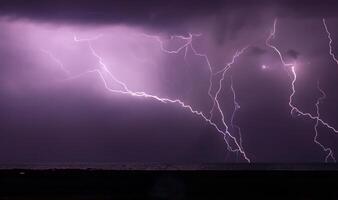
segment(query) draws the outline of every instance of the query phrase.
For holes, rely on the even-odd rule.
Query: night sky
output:
[[[242,162],[293,163],[333,162],[338,150],[338,106],[338,62],[333,59],[338,58],[338,2],[326,0],[318,1],[252,1],[223,1],[219,0],[199,1],[144,1],[72,0],[46,1],[2,0],[0,7],[0,164],[45,163],[224,163]],[[216,94],[219,108],[214,107],[212,118],[210,114]],[[172,104],[171,100],[178,100],[198,113],[193,113],[177,101]],[[318,118],[318,135],[315,139],[315,127]],[[291,96],[291,102],[300,112],[296,111],[288,104]],[[219,88],[223,68],[227,69]],[[316,102],[319,107],[320,118],[317,117]],[[222,124],[222,112],[227,128]],[[326,31],[323,18],[330,34]],[[222,132],[231,134],[224,137]]]

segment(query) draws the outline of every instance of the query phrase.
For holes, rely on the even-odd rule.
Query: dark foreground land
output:
[[[338,173],[336,165],[291,166],[267,165],[241,165],[237,166],[233,165],[208,167],[211,171],[206,166],[199,168],[190,166],[190,170],[181,166],[161,166],[144,168],[135,166],[117,169],[109,170],[105,168],[87,169],[83,168],[71,169],[66,167],[55,169],[44,169],[47,167],[37,167],[27,166],[20,169],[0,169],[0,199],[106,199],[237,199],[309,199],[338,199]]]

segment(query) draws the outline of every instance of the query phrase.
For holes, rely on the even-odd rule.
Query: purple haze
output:
[[[171,16],[166,16],[166,6],[145,3],[143,11],[131,4],[117,4],[123,10],[136,11],[129,16],[124,13],[108,14],[106,9],[87,0],[79,7],[61,1],[58,5],[43,7],[51,13],[39,12],[40,4],[32,5],[7,3],[1,10],[0,35],[2,39],[0,46],[0,110],[0,163],[87,163],[116,162],[145,163],[149,162],[172,163],[270,162],[300,163],[334,161],[338,141],[336,133],[322,122],[317,125],[318,135],[315,139],[315,120],[291,111],[289,103],[294,77],[291,68],[284,65],[278,54],[277,49],[286,63],[292,63],[297,74],[292,102],[299,110],[317,117],[316,102],[320,112],[320,120],[338,129],[337,90],[338,64],[334,59],[338,36],[338,30],[335,26],[338,20],[333,11],[322,4],[307,6],[292,4],[287,6],[279,2],[272,4],[232,3],[224,4],[217,1],[209,6],[196,5],[195,12],[184,12],[187,4],[174,3],[167,11]],[[228,67],[226,72],[219,88],[222,71]],[[323,21],[325,17],[330,38],[327,33]],[[271,36],[276,18],[275,35]],[[89,11],[91,6],[98,11]],[[214,104],[216,95],[219,104]],[[178,18],[173,17],[176,9]],[[325,100],[321,91],[326,92]],[[214,107],[211,118],[210,112]]]

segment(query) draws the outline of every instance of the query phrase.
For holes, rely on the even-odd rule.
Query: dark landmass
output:
[[[0,172],[0,199],[228,199],[232,198],[241,199],[245,198],[256,199],[337,199],[338,195],[336,188],[338,181],[337,165],[275,165],[261,164],[199,165],[139,165],[102,165],[101,167],[73,165],[69,166],[36,166],[28,165],[13,169],[3,166]]]
[[[241,163],[215,163],[195,164],[191,164],[149,163],[68,163],[48,163],[44,164],[4,164],[0,165],[0,170],[9,170],[13,169],[24,170],[61,170],[65,169],[88,170],[145,170],[155,170],[178,171],[182,170],[184,171],[207,170],[216,170],[245,171],[276,170],[301,171],[338,171],[338,165],[334,163],[325,163],[327,164],[319,163],[297,164],[285,164],[257,163],[253,164]]]

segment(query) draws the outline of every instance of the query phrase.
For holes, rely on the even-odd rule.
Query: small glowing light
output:
[[[262,69],[266,69],[269,68],[265,65],[262,65],[261,67]]]

